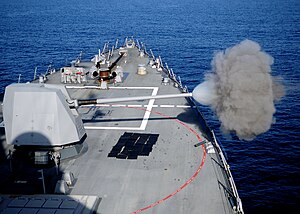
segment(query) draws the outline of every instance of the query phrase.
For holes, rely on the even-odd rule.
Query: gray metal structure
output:
[[[66,99],[70,99],[68,94],[65,88],[60,86],[51,87],[51,85],[45,84],[13,84],[6,87],[3,106],[3,112],[6,135],[7,143],[10,144],[20,146],[62,146],[81,141],[85,134],[85,132],[81,118],[77,111],[69,108]]]
[[[193,99],[181,82],[167,66],[163,67],[160,57],[156,59],[152,51],[148,54],[143,43],[142,47],[135,40],[126,38],[123,47],[109,47],[108,43],[103,50],[90,61],[83,62],[80,58],[70,67],[65,67],[58,72],[52,72],[28,84],[15,84],[7,87],[4,98],[3,108],[5,129],[1,128],[2,159],[0,159],[0,195],[0,212],[8,213],[13,210],[17,213],[27,212],[29,208],[36,213],[121,213],[203,213],[211,214],[228,213],[243,213],[242,204],[228,165],[214,133],[207,125],[198,105]],[[55,208],[47,207],[50,202],[55,204]]]

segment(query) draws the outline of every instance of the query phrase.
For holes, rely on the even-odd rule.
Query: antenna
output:
[[[155,57],[153,53],[152,49],[150,49],[150,50],[151,55],[154,61]]]
[[[167,63],[165,63],[167,71],[168,71],[168,75],[170,76],[171,74]]]
[[[161,67],[163,66],[163,64],[160,56],[159,55],[159,59]]]
[[[118,39],[116,39],[115,46],[116,50],[118,46]]]
[[[106,52],[105,51],[107,43],[105,43],[103,47],[102,54]]]
[[[180,76],[178,76],[179,85],[181,86],[182,89],[182,84]]]
[[[144,43],[144,50],[145,54],[147,54],[146,45]]]
[[[83,51],[80,51],[80,52],[76,60],[76,65],[78,62],[79,64],[83,55]],[[51,64],[50,63],[50,65],[51,65]]]
[[[34,76],[33,80],[37,79],[36,78],[37,71],[37,67],[36,66],[34,72]]]
[[[19,74],[18,79],[18,83],[20,83],[21,75],[22,74]]]
[[[140,51],[141,47],[140,46],[139,40],[138,39],[136,40],[139,51]]]
[[[114,46],[112,46],[111,55],[112,56],[113,56]]]
[[[185,93],[188,93],[188,87],[185,85],[183,89],[184,94]]]
[[[142,43],[141,41],[141,45],[140,49],[143,49],[144,45],[143,41]]]
[[[47,70],[45,74],[49,74],[52,67],[52,62],[50,62],[47,68]],[[77,56],[77,58],[78,58],[78,57]],[[76,59],[76,61],[77,61],[77,60]]]
[[[174,79],[175,75],[172,68],[171,69],[171,75]]]
[[[110,48],[107,56],[107,60],[111,59],[110,58],[111,52]]]

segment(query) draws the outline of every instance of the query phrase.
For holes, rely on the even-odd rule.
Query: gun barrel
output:
[[[81,100],[77,100],[78,106],[84,105],[97,104],[114,103],[118,102],[137,101],[142,100],[161,99],[173,98],[186,97],[192,97],[192,93],[184,93],[180,94],[173,94],[165,95],[147,96],[128,97],[118,98],[113,98],[97,99]]]

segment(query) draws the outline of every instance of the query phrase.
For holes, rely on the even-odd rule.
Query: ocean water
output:
[[[122,41],[127,36],[133,36],[142,41],[166,62],[191,90],[198,84],[202,82],[205,73],[211,69],[211,61],[216,51],[223,50],[240,42],[245,39],[250,39],[259,43],[266,52],[274,57],[275,61],[272,67],[272,74],[281,77],[286,89],[286,94],[280,102],[276,103],[276,120],[269,131],[250,142],[238,140],[235,136],[223,136],[220,130],[220,123],[208,107],[203,107],[203,112],[211,128],[215,129],[217,135],[227,156],[246,213],[300,213],[300,104],[299,100],[300,90],[300,0],[203,0],[199,1],[193,0],[150,0],[146,1],[136,0],[121,1],[113,0],[107,1],[87,0],[83,1],[75,0],[0,0],[0,76],[0,92],[3,92],[6,85],[18,81],[18,77],[21,73],[21,82],[30,81],[34,75],[34,67],[38,67],[38,73],[44,73],[50,63],[57,68],[74,59],[82,50],[86,59],[90,59],[106,41],[113,43],[117,37]]]

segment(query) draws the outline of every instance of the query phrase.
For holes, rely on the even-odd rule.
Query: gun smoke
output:
[[[250,40],[243,40],[240,44],[217,53],[212,60],[212,71],[205,75],[205,81],[196,87],[193,92],[193,96],[195,100],[202,104],[211,106],[221,122],[221,128],[226,133],[234,132],[240,139],[253,140],[256,136],[269,130],[274,120],[273,115],[275,112],[274,100],[279,100],[284,94],[284,87],[278,80],[271,75],[271,66],[274,60],[270,55],[262,51],[259,44]]]

